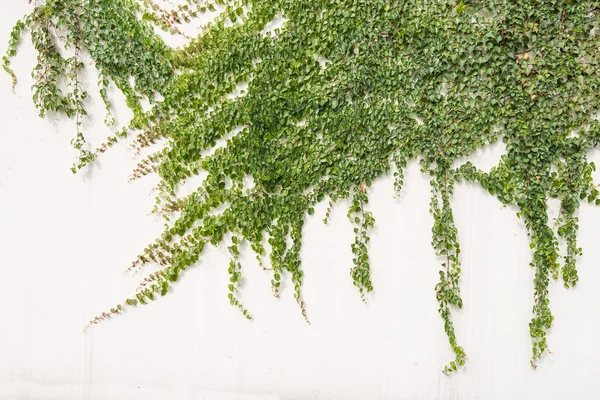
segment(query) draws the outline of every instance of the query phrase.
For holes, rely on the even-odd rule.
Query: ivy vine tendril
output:
[[[39,57],[33,71],[33,100],[42,118],[49,113],[65,114],[76,121],[76,135],[71,144],[81,153],[72,172],[84,167],[122,138],[135,133],[134,146],[138,151],[164,139],[166,145],[141,161],[131,175],[132,180],[154,172],[161,178],[154,212],[166,217],[165,231],[139,254],[128,270],[140,271],[150,263],[160,267],[145,277],[135,295],[93,319],[90,325],[166,294],[183,272],[198,261],[206,245],[226,242],[231,255],[229,301],[248,318],[252,318],[237,296],[241,278],[240,247],[248,243],[261,262],[269,249],[272,292],[279,297],[281,280],[290,275],[295,297],[304,318],[308,318],[302,293],[303,274],[300,257],[304,221],[318,203],[329,197],[330,206],[344,199],[350,199],[348,217],[355,226],[354,261],[350,276],[365,302],[372,286],[368,253],[369,231],[376,223],[368,206],[368,190],[375,179],[393,171],[396,191],[401,191],[406,163],[416,157],[431,183],[432,245],[440,260],[439,283],[434,287],[440,314],[455,357],[443,370],[449,374],[465,364],[466,354],[457,341],[450,313],[463,305],[460,294],[460,248],[450,200],[457,181],[474,181],[506,205],[515,205],[529,235],[534,273],[533,317],[529,326],[533,345],[531,362],[534,367],[548,348],[546,335],[553,322],[548,291],[550,277],[563,280],[565,288],[577,284],[576,260],[582,253],[577,244],[578,210],[581,200],[600,205],[599,193],[591,177],[595,167],[586,157],[600,142],[598,61],[600,9],[595,1],[531,1],[509,0],[477,1],[293,0],[187,0],[167,9],[149,0],[38,0],[29,14],[15,24],[2,64],[16,85],[17,77],[9,65],[26,30]],[[83,53],[89,55],[97,71],[101,97],[107,109],[106,125],[115,125],[108,89],[113,84],[123,93],[134,117],[95,150],[88,149],[81,127],[87,94],[80,83]],[[216,16],[183,48],[168,47],[154,29],[182,36],[182,25],[209,12]],[[460,160],[481,147],[502,140],[507,152],[488,173]],[[202,172],[207,175],[200,187],[187,197],[176,197],[176,190],[187,179]],[[549,227],[548,198],[560,200],[560,217]],[[566,242],[566,254],[560,254],[559,240]],[[277,19],[284,22],[278,29],[270,28]]]

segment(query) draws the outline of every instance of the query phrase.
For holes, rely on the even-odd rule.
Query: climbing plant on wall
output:
[[[160,270],[146,275],[135,295],[93,319],[92,324],[166,294],[185,270],[199,261],[206,246],[226,243],[230,252],[228,300],[248,318],[252,318],[236,296],[241,276],[240,245],[246,241],[261,261],[268,252],[273,292],[277,297],[282,279],[291,279],[301,314],[308,319],[302,294],[301,246],[304,223],[319,202],[349,199],[348,217],[355,227],[354,257],[350,275],[364,301],[373,289],[368,252],[369,232],[376,220],[367,208],[369,187],[377,177],[393,172],[396,191],[402,190],[403,172],[409,160],[416,158],[431,184],[432,245],[440,261],[439,280],[434,291],[455,358],[443,370],[448,373],[464,365],[466,356],[455,335],[450,311],[463,306],[460,294],[460,249],[450,201],[456,181],[474,181],[506,205],[515,205],[529,235],[534,275],[533,316],[529,326],[533,344],[531,362],[534,367],[547,349],[546,333],[553,323],[548,294],[549,278],[562,279],[566,288],[577,284],[577,211],[581,201],[600,204],[599,193],[592,180],[593,165],[586,155],[600,143],[600,125],[595,116],[600,106],[598,62],[600,2],[567,0],[549,1],[494,0],[490,1],[288,0],[187,0],[178,5],[159,5],[150,0],[38,0],[29,14],[15,24],[3,64],[15,84],[17,78],[10,65],[24,31],[29,31],[38,56],[34,71],[33,101],[41,116],[60,112],[75,120],[75,137],[71,143],[81,154],[72,169],[75,173],[127,135],[135,135],[134,145],[140,149],[162,142],[164,146],[140,162],[132,174],[132,180],[154,172],[161,178],[154,212],[165,216],[166,230],[137,257],[128,270],[140,271],[148,264],[158,264]],[[87,146],[82,128],[87,94],[81,81],[84,55],[93,61],[106,111],[106,125],[115,125],[108,89],[113,84],[123,93],[134,117],[94,151]],[[498,165],[487,172],[458,161],[481,147],[502,140],[507,148]],[[170,48],[155,29],[184,36],[182,25],[209,12],[214,18],[183,48]],[[190,196],[178,197],[175,192],[186,179],[204,173],[203,183]],[[549,223],[548,198],[560,199],[560,215],[554,224]],[[280,28],[270,29],[276,20],[284,21]],[[564,255],[559,249],[559,241],[566,243]]]

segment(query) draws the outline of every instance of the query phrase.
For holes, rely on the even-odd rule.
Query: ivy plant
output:
[[[165,231],[138,255],[128,270],[140,271],[149,264],[159,265],[158,271],[145,276],[136,294],[93,319],[91,325],[165,295],[186,269],[197,263],[207,245],[227,244],[230,254],[228,300],[248,318],[252,317],[236,296],[241,281],[240,246],[247,242],[262,264],[267,253],[273,294],[279,296],[282,279],[290,279],[303,318],[308,318],[302,293],[303,274],[300,254],[304,223],[319,202],[349,200],[348,217],[354,226],[352,281],[365,302],[373,288],[368,250],[374,216],[367,208],[369,187],[376,178],[393,172],[396,192],[402,190],[404,170],[409,160],[417,158],[431,185],[432,246],[439,259],[439,281],[433,290],[454,357],[444,369],[447,374],[465,364],[466,354],[457,341],[451,311],[462,306],[460,287],[460,246],[450,201],[457,181],[474,181],[505,205],[514,205],[529,234],[534,284],[530,333],[532,340],[531,364],[534,368],[547,349],[547,332],[553,323],[548,290],[550,278],[561,279],[568,288],[578,282],[576,262],[582,251],[577,245],[578,211],[581,201],[600,205],[600,196],[591,177],[595,167],[586,157],[600,143],[600,125],[596,116],[600,103],[598,63],[600,3],[593,1],[555,0],[428,1],[348,0],[188,0],[164,8],[150,0],[37,0],[29,13],[13,27],[3,65],[15,85],[17,78],[10,65],[26,30],[38,55],[34,70],[33,101],[41,116],[59,113],[75,120],[74,147],[80,151],[72,172],[83,168],[124,137],[134,135],[134,146],[141,150],[160,141],[165,144],[139,163],[131,179],[154,173],[161,178],[154,212],[165,217]],[[80,122],[86,117],[86,94],[81,81],[84,54],[93,61],[106,111],[105,124],[114,125],[109,87],[114,86],[122,92],[134,116],[95,150],[87,146]],[[502,140],[507,152],[488,173],[467,162],[459,162],[480,147]],[[209,12],[215,17],[181,49],[167,46],[156,29],[183,36],[182,25]],[[196,191],[183,198],[175,194],[184,181],[202,172],[206,177]],[[551,227],[547,210],[550,197],[560,200],[560,216]],[[271,29],[277,20],[284,21],[279,28]],[[558,243],[566,243],[564,254]]]

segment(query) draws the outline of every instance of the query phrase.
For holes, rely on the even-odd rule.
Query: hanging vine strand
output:
[[[58,112],[76,120],[76,136],[72,143],[81,153],[72,170],[79,170],[127,135],[135,135],[133,147],[139,150],[163,140],[167,144],[139,163],[130,179],[156,173],[161,178],[154,211],[166,217],[165,231],[136,258],[128,270],[142,271],[150,263],[161,268],[145,277],[135,295],[92,320],[90,325],[166,294],[183,272],[199,260],[206,245],[227,242],[231,253],[229,299],[248,319],[250,315],[237,296],[241,280],[240,247],[247,242],[261,261],[269,253],[273,293],[279,297],[283,278],[291,277],[294,295],[305,319],[300,252],[304,222],[317,204],[328,198],[331,206],[342,199],[350,199],[349,219],[354,225],[352,280],[366,302],[372,286],[368,253],[369,231],[376,221],[368,207],[368,189],[376,178],[394,172],[396,192],[401,190],[406,162],[417,157],[431,183],[432,245],[440,261],[440,279],[435,288],[440,314],[455,357],[444,369],[447,374],[464,365],[467,355],[456,339],[451,310],[463,307],[460,292],[460,248],[451,205],[454,185],[461,180],[474,181],[506,205],[514,205],[529,234],[534,274],[533,316],[529,327],[533,343],[531,362],[534,367],[547,350],[547,332],[552,324],[548,288],[551,276],[570,288],[577,283],[576,259],[582,254],[577,242],[579,202],[600,203],[592,177],[595,165],[587,160],[588,153],[600,143],[600,127],[596,115],[600,105],[598,63],[600,8],[597,2],[495,0],[487,2],[449,0],[398,2],[382,0],[190,0],[164,8],[150,0],[40,0],[12,31],[3,65],[15,84],[17,77],[9,65],[26,30],[39,57],[34,70],[33,101],[42,116]],[[115,124],[107,89],[113,84],[123,93],[134,117],[94,151],[88,148],[81,128],[87,94],[80,83],[83,53],[89,55],[98,72],[100,95],[107,107],[106,125]],[[168,48],[154,28],[182,36],[183,24],[208,13],[215,16],[184,48]],[[460,159],[500,139],[507,148],[498,165],[487,173]],[[185,180],[202,172],[207,176],[195,192],[183,199],[174,193]],[[549,224],[548,198],[560,199],[561,208],[555,231]],[[560,254],[559,241],[566,243],[566,254]],[[147,99],[150,109],[141,106]]]

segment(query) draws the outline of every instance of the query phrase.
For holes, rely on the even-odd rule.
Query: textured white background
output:
[[[22,80],[13,96],[8,75],[0,75],[0,399],[256,399],[260,397],[228,396],[222,393],[244,393],[288,399],[596,399],[600,391],[599,336],[600,316],[598,309],[600,210],[585,205],[580,209],[580,241],[585,253],[579,263],[581,281],[577,289],[568,291],[553,282],[550,297],[556,324],[549,334],[550,353],[534,372],[529,365],[530,347],[528,328],[532,303],[533,272],[528,266],[530,255],[526,233],[513,208],[503,208],[497,200],[473,185],[459,184],[453,202],[462,248],[464,310],[453,314],[459,341],[470,358],[465,368],[449,379],[441,373],[442,366],[452,358],[434,297],[439,265],[430,246],[429,185],[415,162],[409,163],[404,194],[394,201],[390,176],[373,185],[370,206],[377,220],[370,249],[375,291],[365,307],[350,279],[352,228],[346,218],[346,203],[335,207],[329,227],[320,222],[326,209],[323,203],[306,225],[302,255],[305,273],[304,295],[312,325],[308,327],[299,314],[289,283],[278,301],[270,294],[270,275],[259,268],[251,253],[242,258],[246,283],[241,296],[256,320],[247,322],[227,301],[227,255],[225,249],[209,249],[199,265],[189,270],[167,297],[82,333],[86,321],[133,293],[138,280],[121,274],[138,252],[162,231],[161,219],[147,215],[153,204],[151,190],[158,181],[153,176],[129,185],[126,178],[136,162],[126,143],[114,147],[91,168],[75,176],[68,170],[75,155],[68,142],[74,133],[74,124],[61,118],[39,119],[31,101],[29,73],[36,60],[27,37],[13,66]],[[102,125],[102,107],[94,93],[95,75],[89,72],[86,77],[91,90],[90,109],[95,116],[86,120],[85,130],[93,144],[99,144],[110,131]],[[31,8],[25,0],[4,1],[0,15],[0,37],[4,44],[13,22]],[[471,159],[482,168],[490,168],[503,151],[501,145],[475,153]],[[125,123],[129,118],[117,101],[117,121]]]

